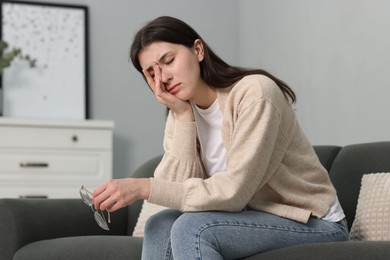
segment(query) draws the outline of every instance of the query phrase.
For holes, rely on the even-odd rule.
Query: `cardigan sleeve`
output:
[[[239,211],[243,209],[254,195],[270,177],[266,175],[270,167],[275,167],[270,163],[274,164],[281,161],[285,148],[276,143],[285,143],[284,137],[280,128],[281,115],[272,102],[260,97],[255,99],[249,94],[247,100],[241,99],[241,106],[231,127],[225,127],[230,131],[227,150],[227,167],[225,171],[216,173],[209,178],[189,178],[180,183],[164,178],[157,178],[151,179],[151,194],[148,200],[153,203],[186,211],[206,211],[210,210],[233,211]]]
[[[198,177],[202,178],[204,174],[203,168],[198,154],[196,137],[197,135],[195,122],[183,122],[175,119],[173,113],[170,111],[167,119],[164,140],[164,155],[161,161],[155,171],[154,176],[157,179],[162,179],[177,182],[182,182],[189,178]]]

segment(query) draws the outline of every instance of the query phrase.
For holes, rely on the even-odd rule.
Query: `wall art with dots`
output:
[[[64,5],[45,3],[14,1],[1,1],[1,31],[2,39],[8,43],[10,48],[14,47],[21,48],[23,56],[28,54],[31,59],[36,59],[35,67],[31,67],[24,59],[15,59],[10,67],[5,69],[2,76],[3,104],[3,116],[16,117],[62,118],[79,119],[88,118],[88,28],[87,20],[88,10],[86,6]]]

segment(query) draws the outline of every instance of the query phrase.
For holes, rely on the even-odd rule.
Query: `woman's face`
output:
[[[139,54],[139,61],[143,70],[147,69],[151,76],[156,76],[152,66],[154,63],[158,64],[161,71],[161,80],[164,86],[165,90],[182,100],[188,100],[192,99],[201,85],[205,85],[200,76],[200,69],[199,62],[203,60],[203,46],[200,40],[196,40],[192,48],[188,48],[184,45],[168,43],[169,42],[154,42],[145,47]]]

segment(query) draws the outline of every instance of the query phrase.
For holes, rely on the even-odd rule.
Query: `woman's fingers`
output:
[[[147,69],[143,70],[145,76],[149,85],[152,89],[158,102],[168,107],[177,114],[177,113],[181,114],[186,111],[182,110],[190,111],[192,114],[192,110],[190,107],[189,103],[178,98],[167,91],[166,90],[165,85],[162,79],[162,71],[160,67],[156,61],[152,65],[153,72],[151,72],[151,69]],[[153,73],[153,77],[152,74],[150,74]]]
[[[137,200],[140,199],[137,190],[141,188],[135,184],[137,184],[135,180],[131,178],[126,178],[124,179],[112,179],[105,182],[100,186],[94,190],[93,195],[93,204],[96,209],[114,211],[120,208],[132,203]]]
[[[161,73],[161,69],[157,63],[153,63],[152,65],[153,71],[154,76],[153,77],[148,69],[144,69],[143,72],[144,76],[145,75],[147,82],[153,91],[156,96],[157,97],[161,96],[161,95],[165,90],[164,84],[162,82]]]
[[[101,207],[101,203],[106,200],[109,196],[110,195],[106,192],[107,188],[110,184],[110,181],[112,180],[109,180],[105,182],[93,191],[93,202],[94,206],[96,209],[100,209]]]
[[[165,89],[163,82],[162,84],[161,69],[157,63],[153,63],[154,76],[155,90],[155,95],[160,98]]]
[[[145,70],[144,68],[143,73],[146,79],[148,84],[151,88],[154,93],[155,91],[155,82],[153,78],[150,74],[150,73],[146,68]]]

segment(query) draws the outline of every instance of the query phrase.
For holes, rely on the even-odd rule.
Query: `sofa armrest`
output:
[[[36,241],[61,237],[89,235],[125,235],[127,232],[127,209],[121,209],[111,214],[111,218],[110,231],[106,231],[100,228],[95,221],[91,208],[87,206],[79,199],[0,199],[0,251],[4,259],[11,259],[16,251],[23,246],[29,243]]]

